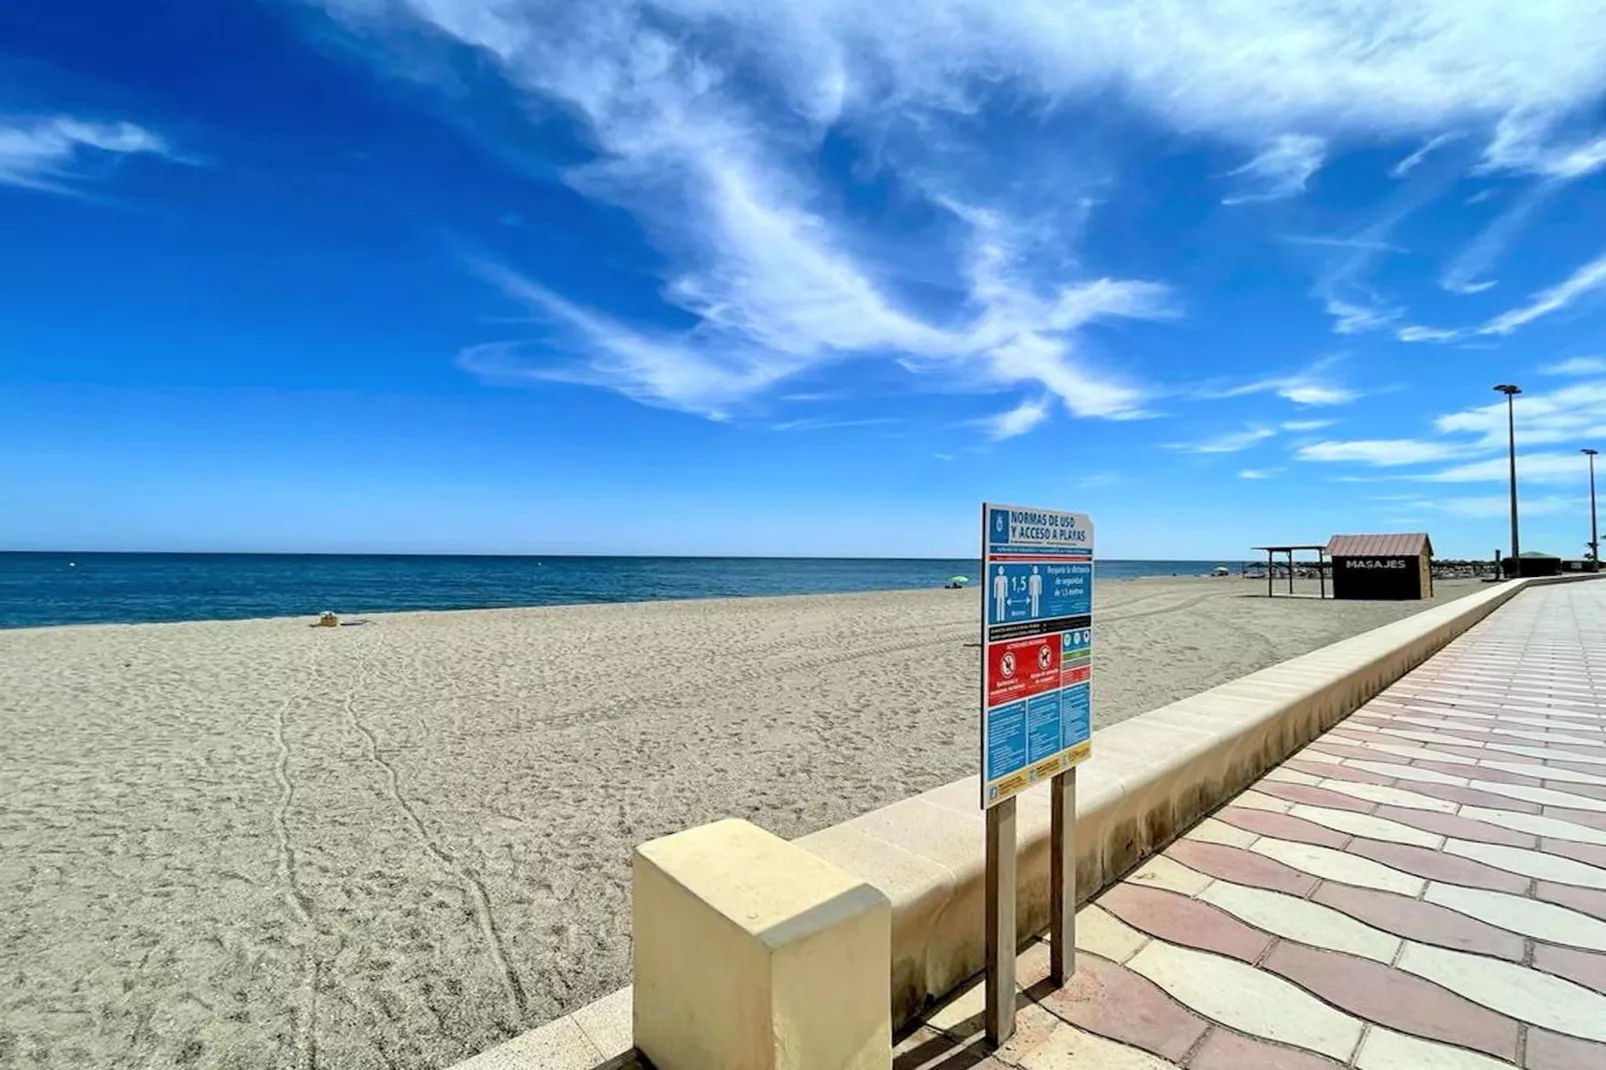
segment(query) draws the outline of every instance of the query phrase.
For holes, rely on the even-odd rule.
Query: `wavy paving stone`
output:
[[[1606,831],[1606,813],[1599,813],[1571,808],[1564,806],[1545,805],[1534,809],[1531,812],[1555,818],[1601,831]]]
[[[1313,762],[1293,758],[1288,761],[1286,767],[1326,780],[1331,779],[1384,786],[1392,786],[1395,782],[1393,777],[1361,769],[1338,765]]]
[[[1393,805],[1413,809],[1420,809],[1446,813],[1455,813],[1461,804],[1454,800],[1440,798],[1422,791],[1383,785],[1342,781],[1323,781],[1318,784],[1323,789],[1378,805]]]
[[[1414,941],[1521,962],[1525,956],[1526,944],[1521,935],[1435,902],[1324,881],[1311,896],[1311,901],[1331,907],[1373,927]],[[1439,886],[1429,885],[1429,895]]]
[[[1403,951],[1398,962],[1399,968],[1423,977],[1482,1005],[1512,1017],[1565,1035],[1596,1041],[1606,1040],[1606,997],[1570,981],[1512,964],[1410,943]]]
[[[1466,816],[1467,807],[1462,807],[1456,815],[1391,806],[1378,806],[1375,816],[1406,824],[1421,831],[1436,834],[1442,838],[1454,838],[1521,847],[1536,847],[1540,838],[1534,834],[1476,820]]]
[[[1444,845],[1445,854],[1470,859],[1523,876],[1582,887],[1606,890],[1606,870],[1579,861],[1540,851],[1469,841],[1450,840]]]
[[[1232,915],[1210,903],[1160,890],[1122,884],[1100,897],[1099,904],[1128,925],[1154,937],[1254,964],[1268,949],[1273,936],[1237,921]]]
[[[1355,854],[1318,846],[1264,837],[1255,843],[1249,850],[1323,879],[1416,897],[1428,883],[1422,878]]]
[[[1205,1034],[1210,1024],[1169,997],[1162,988],[1142,975],[1092,955],[1078,955],[1076,972],[1063,989],[1046,994],[1039,1002],[1049,1012],[1078,1027],[1106,1038],[1133,1046],[1175,1062],[1181,1060]]]
[[[1519,1023],[1435,984],[1375,962],[1284,941],[1276,945],[1260,966],[1283,976],[1330,1003],[1361,1018],[1410,1035],[1467,1047],[1504,1059],[1516,1060],[1519,1035]]]
[[[1386,964],[1391,963],[1402,947],[1401,940],[1325,905],[1279,893],[1218,881],[1201,893],[1199,899],[1227,912],[1245,924],[1276,936]],[[1193,940],[1179,941],[1198,947]]]
[[[1247,850],[1183,840],[1175,842],[1165,853],[1195,871],[1215,879],[1279,891],[1303,897],[1318,887],[1318,879],[1292,866]]]
[[[1331,809],[1343,809],[1361,813],[1370,813],[1377,803],[1319,786],[1296,783],[1277,782],[1268,780],[1260,783],[1258,791],[1267,795],[1287,802],[1291,805],[1300,803],[1321,806]]]
[[[1536,969],[1562,977],[1606,995],[1606,955],[1598,951],[1585,951],[1574,948],[1541,944],[1535,946],[1533,964]]]
[[[1314,1053],[1277,1045],[1215,1027],[1207,1036],[1188,1063],[1189,1070],[1338,1070],[1343,1064]],[[1087,1070],[1103,1070],[1098,1064],[1089,1064]]]
[[[1539,850],[1549,854],[1557,855],[1600,868],[1606,868],[1606,846],[1573,842],[1566,840],[1545,838],[1539,842]]]
[[[1525,1066],[1530,1070],[1595,1070],[1606,1065],[1606,1045],[1563,1036],[1541,1029],[1530,1029],[1527,1037]]]
[[[1326,808],[1300,805],[1289,811],[1289,816],[1318,824],[1324,827],[1353,836],[1432,848],[1442,845],[1446,836],[1422,829],[1413,823],[1395,820],[1378,812],[1371,814],[1359,814]]]
[[[1361,1038],[1364,1023],[1327,1005],[1289,982],[1229,958],[1155,941],[1133,958],[1128,967],[1147,978],[1183,1004],[1204,1017],[1253,1036],[1298,1046],[1346,1062]]]
[[[1351,839],[1348,834],[1290,815],[1228,807],[1218,812],[1219,819],[1256,836],[1270,836],[1341,849]],[[1249,842],[1236,845],[1249,846],[1253,838]]]
[[[1526,897],[1432,882],[1424,893],[1424,900],[1456,911],[1501,929],[1548,942],[1606,951],[1606,922],[1563,906]]]
[[[1561,905],[1599,919],[1606,920],[1606,894],[1598,890],[1584,888],[1541,880],[1535,882],[1533,893],[1537,899],[1554,904]]]
[[[1527,891],[1529,881],[1525,876],[1478,861],[1426,848],[1357,838],[1347,848],[1348,854],[1383,864],[1401,872],[1426,879],[1500,891],[1519,893]]]

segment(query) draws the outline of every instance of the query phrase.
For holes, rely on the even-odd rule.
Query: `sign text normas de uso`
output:
[[[1090,700],[1094,540],[1092,522],[1085,514],[985,503],[982,512],[984,565],[982,643],[984,662],[981,701],[982,806],[989,807],[1085,759],[1090,751]]]

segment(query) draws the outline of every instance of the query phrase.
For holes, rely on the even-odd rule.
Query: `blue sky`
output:
[[[1526,546],[1577,556],[1589,534],[1585,445],[1606,445],[1606,22],[1589,3],[1388,2],[911,0],[891,6],[839,0],[169,0],[156,9],[101,0],[23,0],[0,11],[0,548],[969,555],[976,548],[976,504],[987,498],[1092,512],[1105,556],[1240,558],[1261,541],[1321,541],[1335,531],[1429,530],[1442,554],[1487,556],[1506,540],[1503,403],[1490,386],[1515,381]]]

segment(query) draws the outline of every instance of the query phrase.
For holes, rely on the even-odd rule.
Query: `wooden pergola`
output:
[[[1318,555],[1317,565],[1321,588],[1320,598],[1327,599],[1326,578],[1326,544],[1296,545],[1260,546],[1252,549],[1267,552],[1267,565],[1268,597],[1274,597],[1274,554],[1285,554],[1287,559],[1289,596],[1294,594],[1294,553],[1302,551],[1315,551]]]

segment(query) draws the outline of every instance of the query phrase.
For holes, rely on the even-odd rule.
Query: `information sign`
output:
[[[1094,545],[1092,520],[1084,514],[985,503],[982,510],[983,576],[981,733],[982,805],[986,809],[1088,758],[1090,751],[1091,642]]]

